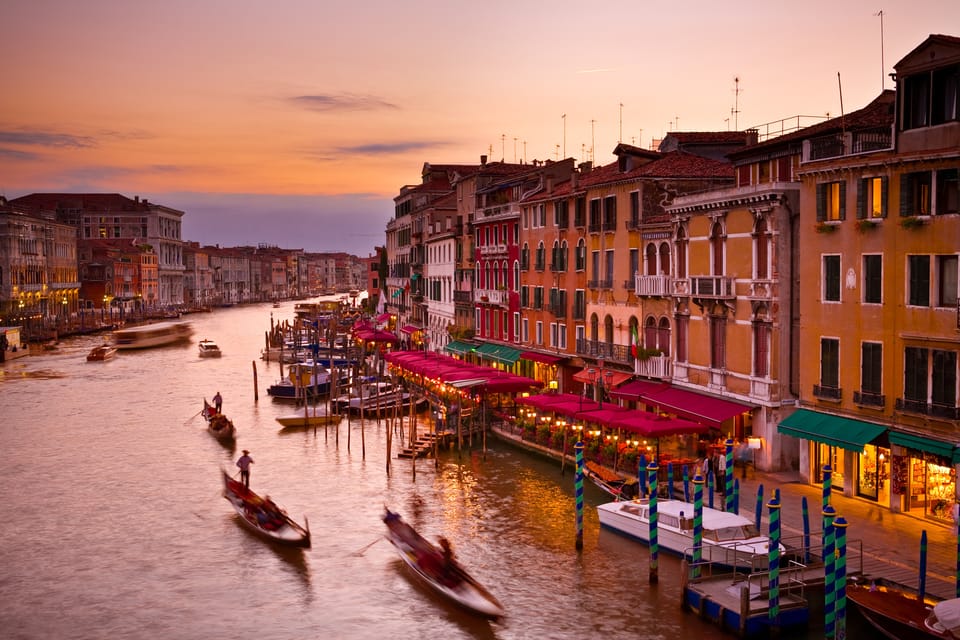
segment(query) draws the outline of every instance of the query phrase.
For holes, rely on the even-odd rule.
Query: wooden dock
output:
[[[412,447],[406,447],[397,454],[397,458],[404,458],[409,459],[426,457],[432,454],[436,447],[444,447],[450,434],[437,434],[432,432],[428,432],[420,435]]]

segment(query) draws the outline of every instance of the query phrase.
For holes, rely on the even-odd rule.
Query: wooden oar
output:
[[[356,552],[351,553],[350,555],[356,557],[362,556],[364,552],[375,544],[383,539],[381,536],[376,539],[362,548]]]
[[[203,413],[203,409],[202,409],[196,414],[195,414],[189,418],[184,422],[184,426],[185,425],[190,422],[202,413]]]

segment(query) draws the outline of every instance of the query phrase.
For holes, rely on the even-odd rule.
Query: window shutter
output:
[[[857,219],[862,219],[866,218],[866,202],[865,193],[868,186],[868,179],[860,179],[857,183]]]
[[[817,220],[820,223],[825,220],[825,184],[817,184],[816,187]]]
[[[888,197],[888,185],[889,179],[886,175],[881,178],[881,217],[886,219],[888,207],[887,205]]]
[[[839,220],[845,220],[846,191],[846,182],[844,181],[839,183],[839,209],[838,216]]]
[[[909,174],[902,174],[900,177],[900,216],[904,217],[912,215],[911,206],[913,198],[912,195],[912,184]]]

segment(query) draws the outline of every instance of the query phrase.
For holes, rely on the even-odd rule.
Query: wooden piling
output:
[[[255,359],[252,363],[253,375],[254,397],[256,403],[258,400],[258,384],[257,365]]]

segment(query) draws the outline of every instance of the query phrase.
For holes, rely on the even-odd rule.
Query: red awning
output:
[[[656,380],[636,379],[625,384],[610,393],[612,397],[630,400],[639,400],[641,396],[655,393],[669,387],[669,383]]]
[[[411,325],[407,324],[409,325],[404,325],[401,329],[401,331],[408,334],[412,334],[422,330],[421,328],[415,325]]]
[[[733,401],[674,387],[669,387],[659,391],[641,396],[640,400],[658,410],[670,412],[682,417],[719,428],[724,421],[738,415],[752,411],[757,405],[748,405]]]
[[[546,364],[556,364],[564,359],[564,357],[555,356],[548,354],[541,353],[530,351],[525,351],[520,354],[520,358],[532,361],[534,361]]]
[[[375,320],[378,324],[386,322],[390,319],[391,315],[390,313],[383,313],[379,315],[378,315]]]
[[[616,422],[616,426],[628,431],[635,432],[645,437],[654,438],[673,435],[695,433],[703,433],[709,430],[709,426],[692,421],[676,418],[667,418],[651,413],[634,411],[624,416],[622,420]]]
[[[603,371],[603,384],[609,389],[614,389],[634,376],[631,374],[607,369]],[[593,384],[599,380],[599,370],[593,367],[587,367],[573,375],[573,379],[586,384]]]

